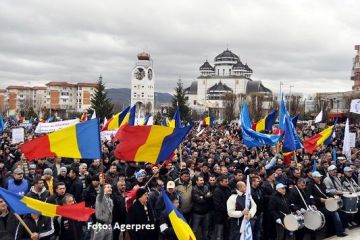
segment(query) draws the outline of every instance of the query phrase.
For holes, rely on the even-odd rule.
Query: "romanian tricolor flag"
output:
[[[293,151],[291,152],[285,152],[283,153],[284,161],[285,165],[288,166],[290,165],[290,163],[294,156],[294,152]]]
[[[312,154],[315,149],[319,146],[325,143],[325,142],[329,142],[332,137],[334,126],[334,125],[325,129],[319,133],[305,140],[303,143],[305,151],[311,154]]]
[[[183,140],[192,127],[192,125],[181,128],[174,128],[155,125],[139,126],[132,126],[126,125],[117,131],[117,139],[121,141],[117,146],[115,152],[115,156],[119,159],[128,161],[147,162],[154,164],[167,160],[176,148]]]
[[[20,145],[20,150],[24,153],[26,158],[30,161],[35,159],[39,159],[47,157],[56,157],[54,156],[62,157],[75,158],[96,159],[101,158],[99,123],[97,119],[93,119],[91,120],[76,124],[37,138]]]
[[[3,188],[0,188],[0,197],[5,201],[12,211],[18,214],[28,214],[32,213],[39,214],[49,217],[53,217],[60,216],[79,221],[87,222],[89,218],[95,211],[94,209],[85,207],[85,202],[80,203],[71,205],[63,206],[52,204],[47,203],[33,198],[18,195],[7,190]]]
[[[174,114],[173,118],[170,122],[168,126],[173,128],[177,127],[175,128],[180,128],[182,127],[180,113],[179,108],[178,106]]]
[[[127,108],[120,112],[116,114],[106,122],[104,126],[101,131],[114,130],[119,128],[127,115],[129,111],[130,107],[127,107]]]
[[[182,215],[174,206],[167,195],[163,189],[161,194],[165,204],[165,208],[170,220],[173,229],[176,235],[179,240],[196,240],[196,238],[192,230]]]
[[[205,117],[202,121],[202,124],[201,125],[205,127],[205,126],[209,126],[213,125],[214,119],[213,117],[209,116]]]
[[[256,123],[255,122],[252,126],[252,129],[257,132],[261,132],[266,130],[271,131],[272,131],[272,127],[275,122],[276,118],[277,110],[273,111]]]

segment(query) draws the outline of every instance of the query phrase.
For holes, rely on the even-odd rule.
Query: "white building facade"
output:
[[[153,62],[150,58],[150,54],[143,52],[137,55],[138,60],[135,65],[132,71],[131,78],[131,105],[132,107],[135,103],[137,106],[138,113],[143,117],[147,113],[154,113],[154,84],[155,76],[153,66]]]
[[[216,112],[220,118],[225,106],[225,101],[224,96],[229,93],[233,94],[237,97],[236,104],[239,105],[241,98],[247,94],[256,93],[267,93],[271,94],[271,91],[262,85],[261,81],[254,81],[250,78],[254,71],[245,63],[245,65],[236,54],[227,49],[214,58],[214,67],[206,60],[199,69],[200,75],[196,80],[191,83],[190,87],[186,88],[185,91],[189,101],[190,107],[196,111],[201,112],[209,110]],[[235,108],[235,113],[239,113],[239,108]]]

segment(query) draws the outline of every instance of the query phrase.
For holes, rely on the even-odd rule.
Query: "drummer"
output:
[[[275,188],[276,188],[276,192],[270,200],[269,204],[269,208],[271,216],[272,216],[276,226],[276,235],[277,235],[276,239],[278,240],[282,240],[286,239],[289,234],[290,236],[290,233],[285,229],[284,224],[284,219],[285,215],[290,214],[291,214],[290,206],[286,192],[286,185],[282,184],[283,183],[278,183]]]
[[[326,192],[335,195],[339,195],[340,197],[343,193],[343,189],[342,184],[340,179],[337,175],[337,168],[335,165],[331,165],[327,168],[328,172],[328,176],[326,177],[325,178],[323,182],[325,184],[326,188]]]
[[[352,168],[347,166],[343,169],[344,175],[342,179],[343,188],[347,191],[351,193],[356,194],[360,197],[360,187],[353,178],[352,176],[353,174],[353,170]],[[350,222],[354,225],[359,225],[360,223],[360,211],[358,210],[358,212],[353,215],[355,216],[351,216],[349,222]],[[360,207],[360,201],[358,201],[358,208]],[[355,221],[356,223],[353,222]]]
[[[291,188],[289,191],[289,202],[297,212],[299,214],[304,214],[308,208],[311,204],[310,199],[308,195],[305,191],[306,189],[306,183],[304,178],[298,178],[296,182],[296,187]],[[304,239],[305,234],[308,233],[310,234],[311,240],[316,240],[316,232],[306,228],[302,228],[295,232],[295,236],[296,240],[300,240]],[[316,206],[312,206],[313,209],[316,209]]]
[[[344,173],[344,175],[342,179],[343,188],[347,191],[352,193],[356,193],[360,192],[360,187],[353,178],[352,175],[353,175],[353,171],[352,168],[347,166],[348,167],[345,167],[343,171]]]
[[[321,181],[322,175],[318,171],[314,171],[312,174],[312,181],[310,181],[307,187],[307,192],[311,201],[314,201],[314,203],[318,210],[322,212],[325,215],[326,219],[328,219],[332,220],[333,224],[334,226],[335,224],[336,235],[340,237],[348,236],[345,232],[344,228],[340,219],[339,213],[338,211],[332,212],[328,211],[325,207],[325,203],[327,198],[335,196],[333,194],[326,192],[326,188],[325,184]],[[327,220],[326,224],[327,228],[329,228],[329,225]]]

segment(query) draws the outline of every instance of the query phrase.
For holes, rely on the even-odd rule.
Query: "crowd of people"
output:
[[[345,236],[349,228],[354,228],[360,224],[360,212],[357,211],[360,193],[360,159],[359,142],[352,150],[351,159],[346,159],[342,152],[344,126],[337,125],[333,140],[329,145],[321,146],[312,154],[308,154],[301,148],[289,161],[285,161],[281,149],[281,142],[274,146],[249,148],[242,144],[240,128],[236,122],[232,124],[210,126],[198,136],[195,128],[191,131],[171,159],[163,163],[156,164],[129,162],[115,158],[113,153],[117,143],[112,141],[104,141],[102,145],[103,159],[85,159],[51,158],[28,161],[20,151],[18,144],[11,144],[11,125],[1,133],[0,164],[0,186],[14,193],[58,205],[69,205],[84,201],[87,207],[95,208],[95,213],[86,223],[62,217],[51,218],[37,214],[23,215],[23,220],[30,229],[32,234],[20,223],[4,200],[0,196],[0,239],[130,239],[134,240],[153,239],[178,239],[165,208],[163,194],[167,195],[173,204],[184,217],[198,239],[213,240],[227,240],[240,239],[240,227],[244,218],[250,221],[254,240],[282,239],[320,239],[334,234],[340,237]],[[320,130],[315,126],[300,125],[297,130],[302,139],[313,135]],[[250,207],[246,208],[245,204],[246,180],[249,175],[252,197]],[[27,130],[25,139],[31,139],[36,136],[32,130]],[[353,125],[352,130],[359,134],[359,128]],[[312,216],[311,221],[307,221],[308,214]],[[143,227],[133,228],[134,223]]]

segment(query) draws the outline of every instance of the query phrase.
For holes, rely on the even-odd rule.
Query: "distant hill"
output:
[[[124,105],[129,105],[129,102],[131,94],[131,90],[128,88],[109,88],[111,89],[106,89],[107,95],[111,100],[113,104]],[[168,93],[165,93],[155,92],[155,105],[167,104],[171,104],[172,95]]]

